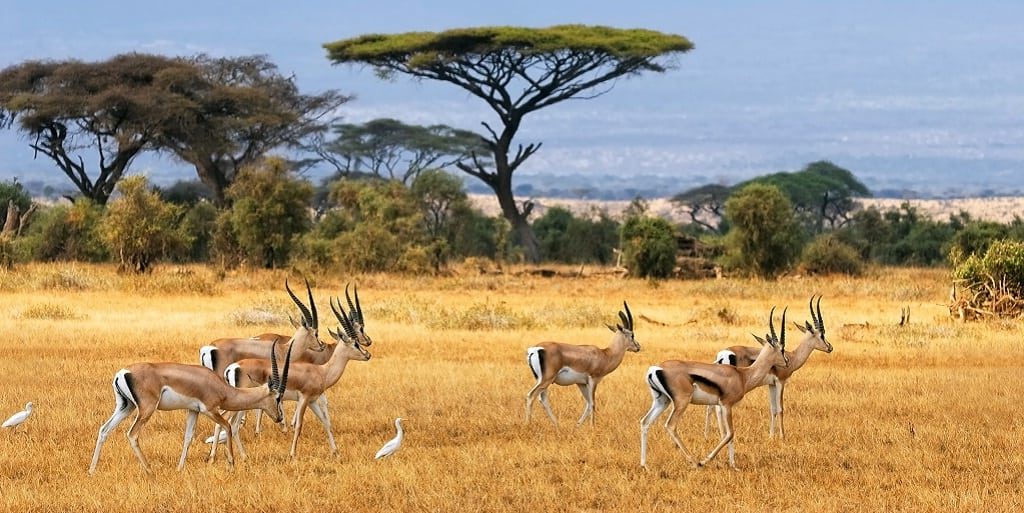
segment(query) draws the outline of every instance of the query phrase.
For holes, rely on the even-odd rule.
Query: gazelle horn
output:
[[[283,399],[283,395],[286,389],[287,384],[290,365],[290,357],[292,350],[294,342],[290,342],[286,356],[286,361],[284,366],[283,375],[281,378],[279,385],[279,401]]]
[[[308,280],[305,277],[304,279],[307,290],[311,312],[312,327],[315,331],[318,327],[318,314],[314,299]]]
[[[778,341],[778,337],[775,330],[773,318],[776,307],[774,305],[770,311],[769,322],[769,333],[770,337],[769,340],[774,346]]]
[[[634,330],[634,320],[631,312],[626,301],[623,302],[626,314],[628,318],[628,329],[632,331]]]
[[[298,307],[303,316],[303,324],[304,326],[312,328],[312,316],[310,312],[302,302],[301,302],[290,288],[286,277],[285,283],[287,291],[289,295],[293,300]]]

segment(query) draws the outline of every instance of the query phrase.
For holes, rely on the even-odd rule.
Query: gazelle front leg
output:
[[[337,454],[337,449],[331,427],[329,416],[326,409],[323,408],[322,402],[318,399],[309,403],[309,408],[323,425],[326,432],[330,448],[332,454]],[[320,397],[324,397],[322,394]]]
[[[295,415],[295,423],[292,442],[290,452],[290,457],[295,458],[296,454],[297,441],[301,433],[304,413],[309,401],[304,395],[300,395]]]
[[[684,455],[691,464],[695,466],[699,466],[696,459],[692,455],[685,447],[678,435],[676,430],[678,420],[681,414],[689,404],[689,398],[686,398],[686,402],[679,400],[673,400],[672,405],[673,406],[666,421],[664,426],[670,438],[676,446]],[[677,405],[683,405],[680,407]]]
[[[777,412],[778,420],[777,422],[780,441],[785,439],[784,428],[784,406],[783,402],[785,385],[785,381],[779,381],[778,385],[777,400]]]

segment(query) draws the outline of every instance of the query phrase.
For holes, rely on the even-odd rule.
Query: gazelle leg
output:
[[[117,408],[109,419],[100,427],[96,445],[91,465],[89,471],[90,474],[94,473],[98,464],[99,459],[102,446],[105,442],[110,434],[130,413],[136,409],[132,403],[118,401]]]
[[[721,434],[725,433],[726,428],[723,410],[721,406],[716,406],[716,410],[718,419],[719,429],[719,433]],[[728,452],[730,464],[734,469],[735,467],[734,460],[735,462],[734,438],[729,441],[728,448]]]
[[[240,456],[243,460],[248,459],[246,451],[240,437],[241,427],[247,414],[244,410],[243,411],[235,412],[229,420],[232,427],[231,435],[234,437],[234,442],[238,447]],[[257,410],[257,412],[262,412],[262,410]]]
[[[768,388],[768,394],[770,410],[770,415],[769,438],[773,438],[776,427],[776,419],[779,413],[778,394],[778,385],[774,381],[769,383]]]
[[[783,400],[785,384],[784,382],[780,381],[777,388],[777,406],[778,428],[778,433],[781,440],[785,440],[784,425],[784,409]]]
[[[183,470],[186,460],[188,450],[193,437],[196,423],[198,416],[198,411],[188,410],[187,412],[182,454],[181,455],[177,469],[179,471]]]
[[[261,426],[263,414],[262,410],[259,409],[255,411],[255,433],[260,435],[261,431]]]
[[[330,449],[332,454],[337,454],[337,449],[331,428],[330,420],[326,410],[318,399],[309,403],[309,408],[322,424],[326,432]]]
[[[650,427],[668,406],[670,402],[669,398],[663,394],[653,398],[651,407],[645,416],[640,420],[641,428],[641,451],[640,466],[646,468],[647,441],[648,433]]]
[[[540,391],[539,398],[541,404],[545,410],[549,418],[556,427],[557,425],[557,421],[549,403],[548,398],[548,390],[549,389],[545,388]]]
[[[294,458],[296,454],[297,441],[301,433],[303,422],[303,415],[307,406],[307,400],[304,396],[300,396],[295,414],[295,423],[292,442],[290,452],[290,457]]]
[[[714,406],[708,405],[705,412],[704,435],[704,439],[708,439],[710,424]]]
[[[234,453],[233,440],[235,437],[235,433],[231,425],[220,413],[213,411],[204,411],[200,412],[215,422],[219,428],[225,430],[227,433],[227,459],[230,468],[234,468]],[[214,448],[217,444],[216,437],[214,441]],[[219,431],[215,434],[219,435]]]
[[[156,410],[156,403],[145,409],[139,407],[137,416],[127,434],[128,441],[133,451],[140,462],[143,469],[147,474],[152,474],[138,443],[138,435],[142,428]]]
[[[541,379],[530,389],[526,396],[526,422],[529,423],[531,418],[531,413],[533,401],[537,398],[538,395],[543,393],[544,389],[542,389],[543,380]]]
[[[577,423],[577,426],[582,425],[588,415],[592,415],[593,411],[593,382],[589,377],[587,383],[577,385],[585,401],[585,407]]]
[[[691,454],[685,447],[679,438],[676,429],[679,416],[685,410],[689,403],[689,397],[684,398],[677,398],[680,400],[673,400],[672,404],[673,408],[671,410],[664,426],[674,444],[681,450],[689,462],[696,466],[697,462]],[[682,399],[686,399],[684,403]]]
[[[733,431],[732,412],[731,407],[723,405],[721,407],[725,430],[719,443],[699,464],[699,466],[704,466],[720,452],[722,448],[729,444],[733,438]],[[736,469],[734,461],[730,461],[730,466],[734,469]]]

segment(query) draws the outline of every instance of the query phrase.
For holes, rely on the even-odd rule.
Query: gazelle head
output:
[[[298,307],[302,316],[301,322],[296,322],[293,318],[289,317],[293,325],[296,329],[292,339],[293,342],[298,342],[301,348],[319,352],[324,350],[326,346],[323,341],[319,339],[318,328],[318,315],[315,303],[308,281],[304,279],[309,300],[309,309],[299,300],[291,289],[286,278],[285,282],[286,288],[289,295]]]
[[[334,352],[342,351],[342,354],[349,359],[360,361],[367,361],[372,357],[362,346],[360,342],[357,329],[354,321],[345,313],[344,308],[338,299],[336,307],[334,298],[331,298],[330,303],[332,310],[340,324],[340,328],[336,331],[327,328],[329,333],[335,341],[337,345]]]
[[[624,300],[624,311],[618,312],[621,322],[615,326],[605,325],[618,337],[622,337],[626,345],[626,350],[633,352],[640,352],[640,347],[634,336],[634,324],[633,317],[627,303]]]
[[[812,296],[809,302],[810,315],[813,323],[805,321],[804,326],[794,323],[798,330],[812,338],[814,344],[813,349],[819,350],[828,353],[833,352],[833,346],[826,340],[824,323],[820,307],[822,296],[818,294],[816,305],[815,302],[815,296]],[[817,314],[815,311],[816,306]]]
[[[762,352],[770,349],[775,351],[773,366],[788,367],[789,361],[789,356],[785,350],[785,326],[786,314],[788,307],[784,308],[782,316],[782,322],[780,334],[776,333],[773,320],[775,308],[773,305],[769,318],[769,333],[763,338],[753,335],[756,340],[762,345]]]
[[[282,406],[282,402],[286,388],[290,364],[290,357],[294,342],[290,343],[288,349],[285,363],[283,373],[279,373],[278,365],[276,355],[276,346],[279,341],[275,340],[272,345],[271,354],[271,375],[268,379],[267,385],[268,391],[267,398],[260,405],[261,409],[269,415],[277,423],[282,423],[284,419],[284,412]]]
[[[345,289],[346,298],[349,308],[349,318],[356,330],[357,340],[361,346],[368,346],[372,345],[372,341],[369,336],[365,333],[365,321],[359,299],[357,286],[353,287],[355,300],[354,304],[349,294],[348,289],[348,283]]]

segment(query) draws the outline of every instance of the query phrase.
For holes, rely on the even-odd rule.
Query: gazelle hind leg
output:
[[[664,426],[670,438],[676,446],[684,455],[691,464],[698,466],[697,462],[689,451],[685,447],[678,435],[676,431],[678,420],[681,413],[685,410],[689,403],[689,397],[673,400],[671,409],[667,418]],[[676,405],[682,405],[680,408]]]
[[[114,412],[110,418],[100,427],[96,445],[89,471],[90,474],[94,474],[98,464],[102,446],[111,432],[133,412],[136,408],[134,404],[118,399],[118,403]]]
[[[704,466],[718,454],[722,448],[729,444],[733,439],[733,433],[732,412],[731,407],[723,405],[721,408],[722,412],[721,414],[724,420],[724,426],[725,430],[719,443],[699,464],[699,466]],[[730,466],[735,469],[735,462],[730,460]]]
[[[222,415],[217,412],[211,411],[202,411],[201,413],[211,419],[217,424],[219,429],[224,429],[227,433],[227,460],[230,468],[234,469],[234,453],[233,440],[237,439],[236,432],[232,427],[231,423],[224,419]],[[214,447],[216,447],[218,439],[214,438]],[[219,435],[219,432],[215,434]]]
[[[640,419],[641,429],[641,451],[640,466],[646,468],[646,460],[648,432],[650,427],[669,405],[670,401],[668,397],[662,394],[653,398],[651,407],[647,413]]]
[[[784,395],[785,383],[780,381],[778,385],[777,402],[777,413],[778,421],[777,419],[778,433],[780,440],[785,440],[784,423],[784,406],[783,401]]]
[[[778,391],[778,386],[774,381],[768,385],[769,409],[770,413],[769,438],[773,438],[776,430],[776,420],[779,414]]]
[[[543,388],[539,395],[540,402],[549,418],[554,425],[557,426],[557,420],[553,412],[548,399],[548,388]]]
[[[147,474],[151,474],[151,471],[142,452],[138,442],[138,435],[142,428],[148,421],[156,410],[156,404],[151,405],[148,409],[138,408],[138,413],[132,425],[128,430],[127,437],[130,445],[141,465],[143,469]]]

